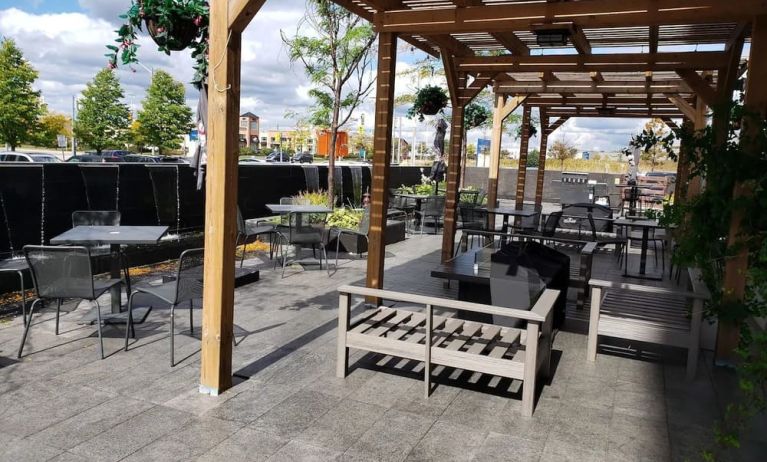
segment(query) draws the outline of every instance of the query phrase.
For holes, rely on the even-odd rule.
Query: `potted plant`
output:
[[[438,86],[427,85],[416,92],[414,104],[408,111],[408,117],[412,118],[417,115],[420,122],[424,120],[424,115],[434,115],[440,112],[447,106],[448,100],[448,96],[444,89]]]
[[[165,53],[187,49],[193,50],[192,56],[196,61],[194,83],[199,88],[207,75],[208,61],[208,36],[209,6],[207,0],[131,0],[131,7],[119,17],[125,21],[117,31],[116,45],[106,45],[110,52],[105,55],[109,58],[108,67],[115,68],[118,64],[118,55],[122,64],[126,65],[138,62],[137,54],[138,48],[136,41],[138,32],[146,30],[158,46],[159,50]]]

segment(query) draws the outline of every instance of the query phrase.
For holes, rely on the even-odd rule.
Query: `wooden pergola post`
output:
[[[695,133],[705,129],[707,125],[706,115],[707,107],[701,98],[697,97],[694,110],[693,127]],[[687,186],[685,198],[684,200],[688,200],[698,196],[701,193],[703,185],[703,178],[699,175],[691,179],[688,176],[687,181]]]
[[[522,127],[520,145],[520,150],[516,192],[516,199],[515,204],[517,209],[521,209],[524,203],[525,193],[526,172],[529,142],[530,129],[531,107],[526,104],[523,107]]]
[[[741,134],[741,145],[746,156],[759,156],[763,147],[759,143],[759,133],[763,121],[767,115],[767,88],[763,85],[767,77],[767,60],[764,55],[767,51],[767,15],[755,17],[752,26],[750,56],[744,103],[746,114],[752,114],[743,118]],[[748,250],[744,245],[736,255],[726,260],[725,264],[723,297],[725,301],[742,301],[745,295],[748,265]],[[716,363],[733,364],[738,360],[735,350],[739,346],[740,336],[739,326],[724,324],[720,320],[716,346]],[[731,216],[730,229],[727,242],[729,246],[733,246],[741,240],[740,232],[744,216],[740,211]],[[733,201],[753,194],[753,185],[739,183],[734,186]],[[726,134],[726,127],[721,130]]]
[[[453,257],[455,241],[456,223],[461,166],[461,150],[463,145],[464,129],[464,108],[468,101],[461,99],[461,94],[466,88],[467,75],[463,72],[458,72],[454,64],[453,56],[444,47],[441,52],[448,84],[452,107],[450,142],[450,150],[448,159],[444,222],[442,252],[441,260],[445,262]]]
[[[204,298],[202,317],[201,367],[200,392],[217,395],[231,387],[234,290],[234,278],[238,174],[239,126],[241,30],[230,30],[229,17],[229,1],[217,1],[210,4],[210,43],[209,54],[216,65],[210,68],[208,80],[208,116],[205,219]]]
[[[373,165],[372,178],[372,190],[370,208],[369,248],[368,252],[366,286],[372,288],[383,289],[385,250],[384,234],[388,205],[388,187],[392,145],[392,127],[395,79],[396,75],[397,35],[393,33],[381,32],[378,38],[378,59],[375,113]]]
[[[494,93],[494,99],[493,120],[492,125],[489,167],[488,172],[487,203],[489,207],[494,207],[497,200],[498,182],[500,167],[501,146],[503,133],[502,127],[503,123],[503,112],[506,100],[506,96],[499,93]]]
[[[689,147],[683,142],[680,146],[677,162],[677,168],[676,181],[674,193],[674,204],[682,204],[685,200],[687,196],[688,183],[690,170],[690,162]],[[694,122],[686,117],[679,130],[687,136],[691,136],[694,132]]]
[[[539,211],[542,207],[542,201],[545,179],[546,157],[549,132],[549,119],[546,113],[546,108],[542,107],[540,109],[540,120],[541,130],[539,156],[537,176],[535,200],[535,209]]]

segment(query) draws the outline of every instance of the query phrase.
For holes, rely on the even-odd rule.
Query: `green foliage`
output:
[[[447,104],[449,99],[447,93],[442,87],[431,85],[427,85],[416,92],[414,101],[412,106],[407,112],[407,117],[412,119],[417,116],[419,121],[424,122],[424,114],[431,114],[442,113]]]
[[[84,143],[99,152],[109,147],[118,146],[130,123],[130,112],[128,106],[121,102],[124,93],[118,80],[113,71],[108,69],[103,69],[96,74],[93,81],[88,83],[80,99],[80,107],[75,124],[75,135]]]
[[[707,185],[702,192],[680,204],[666,204],[660,218],[679,227],[674,261],[680,265],[700,268],[706,285],[711,293],[711,299],[706,306],[706,316],[720,320],[721,324],[738,327],[741,331],[741,343],[738,352],[743,360],[738,367],[740,396],[727,407],[724,418],[715,428],[715,447],[702,452],[705,460],[720,460],[722,453],[740,445],[739,439],[754,417],[766,411],[767,381],[767,334],[752,335],[749,323],[751,319],[767,315],[767,246],[766,242],[767,228],[767,181],[767,125],[761,116],[747,112],[741,103],[734,103],[730,106],[715,108],[715,117],[726,114],[728,125],[725,139],[718,139],[711,125],[695,133],[680,133],[691,163],[690,177],[704,177]],[[724,292],[724,270],[728,261],[744,251],[748,258],[748,271],[745,275],[746,293],[742,300]],[[660,137],[646,130],[631,142],[643,150],[659,144],[673,157],[670,145],[671,135]],[[741,217],[739,234],[729,234],[733,217]],[[748,192],[734,197],[734,190]]]
[[[490,109],[482,104],[475,103],[471,103],[464,109],[464,122],[466,131],[477,128],[481,128],[489,126],[492,120],[492,113]]]
[[[425,195],[434,195],[434,184],[428,180],[418,184],[411,186],[401,185],[396,191],[406,194]],[[440,182],[438,189],[438,195],[445,195],[445,182]]]
[[[372,78],[372,49],[376,36],[371,24],[330,0],[307,0],[307,9],[295,35],[291,38],[281,31],[282,40],[286,46],[291,63],[301,62],[313,87],[308,94],[316,101],[306,121],[316,126],[329,128],[331,140],[335,140],[339,129],[349,121],[353,113],[370,93],[375,82]],[[334,204],[334,168],[336,143],[331,142],[329,155],[328,202]]]
[[[538,149],[534,149],[528,152],[527,163],[527,167],[535,168],[539,167],[540,161],[540,152]]]
[[[303,191],[296,195],[292,196],[295,203],[299,203],[305,205],[323,206],[328,207],[327,194],[324,190],[320,190],[315,192]]]
[[[355,230],[359,228],[363,213],[363,211],[342,207],[334,210],[333,213],[329,214],[327,218],[326,224],[330,227]]]
[[[30,140],[35,146],[53,148],[58,148],[58,143],[57,135],[71,136],[71,121],[69,117],[63,114],[47,112],[39,119],[37,128],[31,136]]]
[[[168,73],[160,70],[155,72],[142,105],[142,109],[138,114],[139,130],[146,143],[158,147],[160,154],[165,149],[179,149],[181,136],[187,133],[192,125],[192,112],[185,102],[185,90],[183,84],[174,80]]]
[[[239,156],[253,156],[258,155],[258,151],[252,147],[242,146],[241,146],[239,150]]]
[[[117,31],[116,45],[106,45],[110,51],[105,55],[109,58],[108,65],[111,69],[118,65],[118,54],[122,64],[127,65],[138,62],[137,52],[139,46],[135,43],[139,32],[149,28],[150,20],[155,27],[152,33],[159,50],[169,55],[171,51],[177,51],[187,48],[192,49],[192,57],[196,62],[193,83],[199,88],[207,77],[208,69],[208,33],[209,11],[208,0],[131,0],[131,6],[125,13],[119,16],[124,22]]]
[[[562,167],[564,166],[564,162],[569,159],[573,159],[577,153],[577,148],[564,139],[556,140],[548,150],[547,154],[556,159],[560,161]]]
[[[12,39],[3,39],[0,43],[0,141],[9,144],[12,150],[29,139],[36,126],[38,119],[44,111],[44,107],[40,98],[40,92],[33,89],[32,85],[38,76],[38,72],[24,59],[22,52]]]

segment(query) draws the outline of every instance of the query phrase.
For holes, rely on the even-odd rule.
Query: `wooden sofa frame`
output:
[[[349,349],[354,348],[424,362],[425,397],[430,396],[432,365],[439,365],[514,379],[522,381],[522,415],[531,416],[534,409],[537,374],[549,377],[552,339],[553,306],[559,294],[556,290],[546,289],[530,311],[514,309],[447,299],[353,286],[341,286],[339,290],[337,365],[336,375],[340,378],[347,377]],[[450,310],[460,310],[518,319],[528,322],[524,329],[499,326],[434,315],[435,307]],[[353,296],[425,306],[425,312],[391,308],[378,304],[378,308],[369,309],[354,321],[349,320]]]
[[[686,375],[689,381],[695,378],[700,346],[700,333],[704,302],[711,297],[700,277],[700,271],[696,269],[688,269],[690,290],[672,289],[591,279],[589,283],[591,287],[591,306],[587,353],[587,360],[595,362],[599,335],[684,348],[688,350]]]

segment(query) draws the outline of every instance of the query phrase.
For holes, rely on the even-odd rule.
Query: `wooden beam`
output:
[[[455,66],[451,55],[443,52],[442,57],[450,95],[453,102],[451,124],[449,158],[447,168],[447,176],[442,251],[441,261],[445,262],[453,257],[457,224],[457,212],[460,178],[464,130],[464,106],[459,97],[460,92],[466,88],[466,73],[459,71]]]
[[[752,25],[748,75],[745,90],[743,119],[741,125],[740,141],[744,157],[757,158],[762,157],[764,147],[760,141],[761,132],[767,113],[767,88],[764,84],[767,78],[767,14],[755,17]],[[742,209],[735,209],[732,214],[727,242],[728,249],[734,249],[735,255],[725,259],[723,298],[724,304],[742,302],[745,296],[748,277],[749,251],[746,241],[749,237],[758,239],[756,235],[746,236],[743,227],[746,220],[752,217],[746,217]],[[715,359],[717,364],[736,365],[739,360],[737,349],[740,343],[740,326],[720,321],[717,336]],[[733,203],[750,200],[754,193],[755,183],[736,182],[732,194]],[[734,85],[736,69],[736,61],[734,55],[740,55],[743,42],[734,44],[731,50],[733,57],[727,70],[726,85]],[[729,92],[730,88],[723,86],[719,92]],[[722,134],[726,133],[726,126],[721,128]]]
[[[387,221],[389,174],[392,146],[392,128],[396,72],[397,38],[396,34],[381,32],[378,38],[378,57],[377,72],[373,152],[372,189],[370,211],[369,244],[367,266],[366,287],[383,289],[385,253],[385,242],[384,233]]]
[[[493,80],[496,77],[492,74],[479,74],[465,89],[460,92],[459,97],[463,105],[467,104],[482,92],[488,85],[492,84]]]
[[[680,130],[680,126],[672,119],[668,117],[662,117],[661,119],[669,128],[671,130],[674,132],[678,132]]]
[[[210,5],[210,55],[216,57],[216,64],[209,69],[207,156],[204,248],[204,296],[202,322],[200,392],[216,396],[232,386],[232,356],[235,247],[237,228],[238,151],[239,141],[237,129],[239,120],[241,49],[241,32],[229,29],[228,2],[217,1]]]
[[[684,99],[678,95],[674,94],[666,94],[665,96],[683,113],[691,120],[695,120],[696,116],[696,109],[688,102]]]
[[[615,72],[675,71],[679,69],[703,70],[720,68],[727,63],[727,54],[719,51],[707,51],[703,52],[668,52],[651,54],[647,53],[627,53],[576,55],[546,55],[516,56],[512,55],[463,57],[456,60],[460,70],[473,72],[542,72],[546,71],[561,72],[590,72],[594,71]]]
[[[584,29],[634,27],[661,25],[713,24],[748,21],[755,15],[767,13],[767,4],[762,0],[738,0],[738,9],[721,0],[638,0],[617,2],[613,0],[590,0],[573,2],[524,2],[502,5],[485,5],[481,7],[389,11],[375,15],[375,22],[379,30],[418,34],[437,32],[466,33],[528,31],[536,24],[551,22],[553,18],[558,22],[570,22]]]
[[[592,48],[587,38],[581,29],[577,26],[573,26],[571,33],[570,39],[573,46],[577,51],[580,55],[586,55],[591,54]]]
[[[228,0],[229,5],[228,12],[229,29],[238,32],[243,32],[250,22],[255,16],[261,8],[265,2],[265,0]]]
[[[530,50],[528,46],[512,32],[495,32],[491,34],[497,41],[514,55],[526,56],[530,56]]]
[[[686,84],[681,80],[665,80],[661,81],[654,81],[649,87],[645,82],[631,81],[620,81],[599,83],[583,81],[559,81],[545,82],[525,81],[503,82],[498,85],[498,92],[512,94],[531,94],[546,95],[567,93],[584,94],[597,94],[601,95],[622,94],[639,95],[669,93],[691,93]]]
[[[547,136],[551,135],[553,132],[566,122],[566,121],[570,118],[566,116],[564,117],[560,117],[554,122],[549,125],[545,131]],[[547,112],[547,117],[548,115],[548,110]]]
[[[562,108],[550,107],[547,114],[551,117],[580,117],[603,118],[645,118],[660,117],[683,118],[684,114],[677,110],[670,110],[660,109],[654,110],[651,115],[647,109],[628,109],[624,110],[618,109],[607,112],[594,109],[584,108]]]
[[[523,106],[522,129],[520,144],[520,149],[515,200],[515,204],[518,209],[521,209],[523,205],[525,196],[526,170],[530,135],[531,111],[531,106],[526,104]]]
[[[487,192],[488,206],[493,207],[497,200],[498,182],[503,131],[503,121],[526,100],[526,96],[510,98],[502,94],[496,93],[495,96],[491,137],[490,158],[489,163]]]
[[[678,69],[676,72],[695,93],[698,96],[703,99],[703,100],[707,105],[712,106],[716,105],[719,97],[716,90],[711,87],[709,83],[694,70],[690,69]]]
[[[536,183],[535,204],[535,210],[541,210],[542,206],[542,200],[544,189],[545,179],[546,159],[548,138],[550,131],[549,117],[547,115],[545,108],[540,108],[539,118],[540,118],[541,129],[538,167]]]
[[[651,25],[649,28],[649,35],[648,39],[649,45],[649,53],[657,53],[658,48],[659,36],[659,25]]]
[[[586,106],[597,107],[606,105],[622,107],[623,106],[635,106],[639,105],[646,106],[648,101],[654,106],[663,106],[674,107],[674,104],[666,97],[659,94],[652,94],[650,99],[639,95],[631,97],[597,96],[568,96],[550,95],[549,94],[538,96],[530,96],[528,100],[529,104],[536,106]]]

